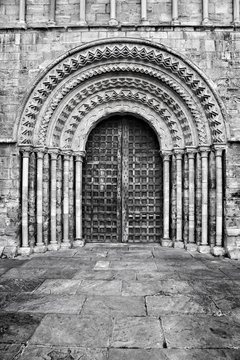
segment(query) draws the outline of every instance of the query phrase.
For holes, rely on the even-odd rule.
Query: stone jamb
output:
[[[161,245],[167,247],[172,246],[172,241],[170,238],[170,164],[172,155],[172,151],[170,150],[166,150],[164,151],[160,151],[161,156],[162,154],[163,164],[163,239],[161,239]]]
[[[184,149],[182,148],[177,148],[179,149],[174,149],[174,153],[176,158],[176,205],[177,211],[176,220],[177,224],[176,229],[176,240],[174,243],[174,247],[179,248],[184,248],[183,237],[183,163],[182,165],[183,159]]]
[[[76,216],[75,220],[76,236],[74,242],[74,246],[81,246],[81,247],[85,245],[85,240],[83,239],[82,218],[82,179],[82,165],[86,154],[85,151],[77,151],[72,154],[75,156],[75,212]]]

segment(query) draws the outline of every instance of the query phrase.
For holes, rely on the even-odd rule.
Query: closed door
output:
[[[100,123],[90,134],[86,148],[86,157],[83,168],[83,229],[84,237],[87,242],[159,242],[162,234],[162,219],[163,215],[162,200],[162,163],[159,151],[159,143],[153,130],[143,121],[130,116],[115,116]]]

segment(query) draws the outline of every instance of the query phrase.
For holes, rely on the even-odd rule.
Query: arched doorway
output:
[[[141,120],[129,115],[120,116],[116,115],[99,123],[92,131],[89,136],[86,147],[86,155],[83,167],[83,235],[86,242],[159,242],[162,236],[163,201],[162,186],[162,164],[159,149],[159,143],[156,135],[149,125]]]

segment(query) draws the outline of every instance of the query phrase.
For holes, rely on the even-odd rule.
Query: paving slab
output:
[[[31,337],[43,318],[43,316],[39,314],[30,314],[8,313],[0,313],[0,343],[4,343],[9,344],[7,343],[19,344],[24,343]]]
[[[48,294],[53,295],[60,294],[75,295],[82,281],[81,280],[63,279],[48,279],[43,282],[34,293],[37,294]]]
[[[142,296],[149,295],[166,294],[185,293],[192,293],[193,289],[188,283],[184,281],[180,281],[172,279],[167,280],[163,280],[157,281],[152,280],[146,281],[123,281],[122,294],[126,296],[134,296],[138,295]]]
[[[77,290],[77,294],[84,294],[84,293],[88,294],[109,295],[120,295],[121,293],[122,285],[122,281],[120,280],[82,280],[81,284],[80,285]]]
[[[16,359],[17,355],[20,353],[22,346],[21,344],[0,344],[0,359],[3,360],[12,360]]]
[[[152,281],[167,280],[171,279],[180,280],[179,274],[177,271],[171,270],[170,270],[165,267],[163,270],[159,271],[146,272],[142,272],[140,271],[136,272],[136,280],[141,281]]]
[[[73,279],[76,279],[87,280],[85,279],[94,280],[136,280],[137,272],[133,270],[120,271],[108,270],[103,270],[105,271],[99,270],[81,270],[74,273]]]
[[[168,349],[169,348],[177,348],[181,349],[188,348],[208,349],[210,348],[214,349],[225,348],[240,348],[240,325],[223,317],[219,317],[195,315],[182,316],[176,315],[174,316],[161,316],[162,323]]]
[[[159,320],[147,317],[129,317],[125,318],[116,318],[114,321],[113,331],[112,338],[110,343],[111,347],[120,348],[139,348],[143,349],[158,348],[162,348],[164,340],[162,331]]]
[[[52,313],[75,314],[79,314],[82,308],[82,306],[86,298],[82,295],[46,295],[39,294],[39,295],[32,294],[30,295],[20,295],[9,299],[7,304],[5,302],[4,311],[13,312],[36,313]]]
[[[44,280],[42,279],[1,279],[0,282],[0,292],[18,293],[27,292],[32,292],[36,289],[42,284]]]
[[[86,301],[81,312],[81,315],[92,314],[100,315],[104,314],[109,315],[112,317],[142,316],[146,316],[145,302],[144,297],[138,297],[108,296],[89,296]]]
[[[218,309],[214,303],[209,297],[205,296],[187,295],[189,294],[183,295],[179,294],[179,295],[172,294],[170,295],[146,296],[147,313],[149,316],[158,317],[165,314],[199,314],[203,313],[210,314],[216,314],[218,311]]]
[[[118,270],[131,270],[148,271],[152,271],[157,270],[156,264],[152,261],[145,262],[141,261],[137,262],[129,261],[112,261],[111,260],[109,269]]]
[[[52,346],[44,346],[28,345],[24,350],[21,356],[18,357],[18,360],[77,360],[107,360],[107,349],[93,349],[78,347],[66,347],[58,346],[60,347]]]
[[[112,321],[110,317],[106,317],[105,314],[97,316],[93,316],[91,315],[83,317],[79,315],[69,315],[55,314],[53,315],[46,315],[30,340],[30,345],[47,345],[66,346],[70,345],[75,346],[95,348],[105,348],[109,346],[109,339],[112,332]]]
[[[74,276],[77,271],[77,269],[68,269],[60,267],[55,267],[57,268],[51,267],[50,269],[46,268],[36,268],[38,267],[30,268],[24,268],[18,267],[20,268],[13,268],[9,270],[1,276],[1,279],[14,279],[12,278],[21,279],[25,279],[30,280],[38,278],[43,279],[70,279]]]
[[[109,349],[109,355],[108,360],[224,360],[222,359],[231,360],[240,360],[240,350],[209,349],[199,350],[183,350],[179,349],[175,350],[169,349],[152,349],[148,350],[142,349]]]

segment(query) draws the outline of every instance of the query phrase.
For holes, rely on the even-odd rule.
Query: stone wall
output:
[[[56,26],[49,28],[45,26],[49,18],[49,0],[27,0],[26,19],[29,27],[25,29],[17,28],[18,18],[18,0],[2,0],[0,7],[0,142],[0,246],[18,244],[19,221],[18,217],[19,199],[19,157],[17,147],[7,141],[17,141],[17,129],[16,118],[24,102],[24,98],[38,75],[54,60],[69,50],[81,44],[102,38],[121,37],[143,38],[166,45],[184,55],[203,71],[213,83],[222,100],[227,121],[229,144],[226,154],[226,220],[225,227],[228,240],[232,247],[240,246],[240,184],[239,180],[240,170],[240,70],[240,29],[231,25],[233,16],[232,1],[228,0],[209,0],[209,20],[214,26],[204,27],[200,26],[202,18],[202,1],[195,0],[190,3],[185,0],[179,0],[179,20],[182,24],[187,23],[194,26],[169,26],[171,19],[171,2],[167,0],[156,1],[152,0],[148,1],[148,16],[149,26],[140,26],[140,1],[134,0],[128,1],[117,0],[117,18],[121,25],[120,27],[108,27],[110,10],[108,0],[87,1],[87,14],[86,19],[90,26],[85,27],[71,26],[79,21],[79,0],[58,0],[56,8]]]

